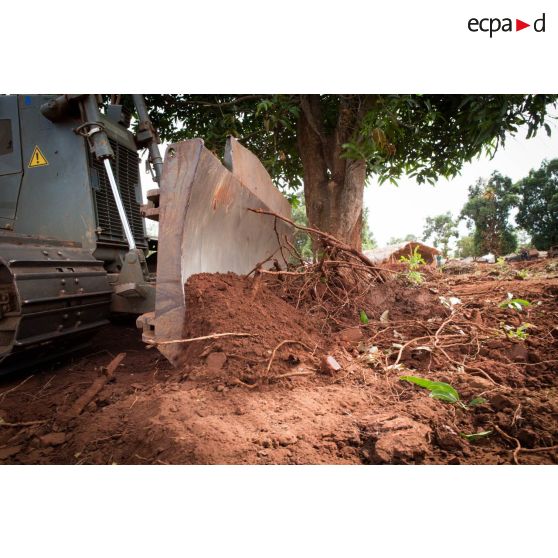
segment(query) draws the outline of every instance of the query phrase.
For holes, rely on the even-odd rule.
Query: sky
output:
[[[379,246],[385,246],[391,237],[404,237],[409,233],[421,238],[426,218],[450,211],[456,218],[467,199],[468,187],[480,177],[487,178],[495,170],[515,181],[525,177],[532,168],[538,168],[543,159],[558,158],[558,127],[552,126],[552,136],[548,137],[544,130],[529,140],[525,139],[526,129],[521,127],[515,136],[506,138],[505,147],[499,149],[493,159],[484,156],[464,165],[460,175],[450,180],[442,179],[434,186],[426,184],[417,184],[415,180],[407,177],[400,180],[397,186],[387,184],[379,185],[376,179],[370,180],[365,190],[364,202],[369,212],[369,225]],[[458,228],[461,236],[468,234],[466,224],[463,220]]]
[[[558,127],[551,122],[552,136],[548,137],[545,131],[540,131],[533,139],[525,139],[527,128],[520,128],[517,135],[508,137],[503,148],[499,149],[493,159],[483,156],[464,165],[460,175],[451,180],[440,179],[436,185],[417,184],[415,180],[405,177],[398,181],[398,186],[386,183],[380,186],[375,178],[368,181],[364,196],[364,203],[369,212],[369,225],[379,247],[385,246],[392,237],[404,237],[409,233],[421,238],[426,218],[450,211],[455,218],[467,200],[468,187],[480,177],[488,178],[494,169],[516,181],[525,177],[532,168],[538,168],[543,160],[558,157]],[[141,178],[144,195],[147,190],[156,186],[149,176],[144,173],[142,164]],[[148,233],[156,235],[157,223],[147,220]],[[465,221],[461,221],[459,227],[460,237],[468,234]],[[162,145],[161,150],[163,154],[166,146]]]

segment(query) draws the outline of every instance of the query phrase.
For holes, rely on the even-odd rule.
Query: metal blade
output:
[[[186,313],[184,284],[190,275],[205,272],[234,272],[238,274],[248,273],[260,262],[272,256],[284,263],[280,248],[279,239],[292,234],[290,227],[283,222],[272,217],[251,212],[247,208],[263,208],[290,218],[290,204],[273,184],[267,172],[255,155],[232,139],[227,143],[226,168],[214,154],[204,147],[202,140],[189,140],[169,146],[164,164],[159,199],[159,234],[157,260],[157,278],[155,312],[140,318],[137,323],[144,328],[143,338],[147,342],[181,339]],[[182,364],[183,346],[177,344],[159,345],[159,350],[176,366]]]

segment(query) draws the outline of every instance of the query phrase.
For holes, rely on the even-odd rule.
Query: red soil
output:
[[[183,335],[188,338],[226,332],[247,333],[251,337],[223,337],[184,345],[189,366],[175,371],[155,349],[145,348],[132,322],[114,324],[99,334],[88,354],[61,363],[0,380],[0,463],[511,463],[516,459],[521,463],[558,463],[558,444],[557,366],[558,362],[558,279],[555,272],[537,268],[524,280],[509,272],[489,275],[494,266],[483,266],[476,274],[448,276],[433,273],[422,287],[402,287],[396,280],[372,286],[362,305],[370,321],[364,325],[348,307],[331,318],[320,294],[298,302],[276,277],[257,281],[232,275],[202,275],[191,278],[187,287],[188,318]],[[487,402],[469,409],[428,397],[428,391],[398,379],[405,373],[451,383],[466,402],[481,395]],[[115,377],[78,418],[64,418],[66,412],[118,352],[127,354]],[[533,303],[522,313],[497,306],[510,292]],[[508,339],[500,325],[533,324],[525,341]],[[438,297],[458,296],[461,300],[452,315]],[[332,356],[342,367],[336,372],[322,369],[323,357]],[[490,430],[490,435],[473,443],[461,435]]]

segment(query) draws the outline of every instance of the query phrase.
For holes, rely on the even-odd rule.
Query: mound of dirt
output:
[[[199,379],[237,379],[252,385],[258,377],[264,375],[274,348],[285,341],[279,358],[274,359],[274,374],[281,374],[308,364],[310,354],[323,347],[325,342],[318,330],[317,325],[301,311],[284,301],[265,283],[230,273],[226,274],[200,274],[190,277],[185,287],[187,313],[184,326],[184,337],[188,339],[229,333],[234,335],[213,338],[184,345],[185,359],[188,363],[186,371]]]
[[[221,381],[253,385],[260,381],[291,376],[308,375],[319,370],[321,359],[336,351],[340,342],[352,341],[357,342],[364,338],[374,322],[384,319],[393,322],[412,318],[425,320],[446,315],[446,311],[437,297],[429,289],[404,287],[392,282],[370,284],[365,295],[361,297],[359,311],[349,304],[333,317],[330,308],[339,302],[325,293],[308,292],[305,297],[295,296],[283,277],[254,278],[228,273],[224,274],[200,274],[190,277],[185,286],[187,314],[185,318],[183,333],[185,339],[204,337],[208,339],[183,344],[186,375],[199,380]],[[362,323],[360,308],[368,316],[368,324]]]

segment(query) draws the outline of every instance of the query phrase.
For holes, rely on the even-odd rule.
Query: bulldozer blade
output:
[[[279,240],[292,235],[291,227],[279,219],[249,211],[253,209],[269,210],[287,218],[291,216],[290,204],[273,184],[269,175],[257,157],[233,138],[228,139],[225,152],[225,165],[204,145],[202,139],[188,140],[170,145],[167,150],[160,185],[158,208],[159,232],[157,259],[157,276],[154,312],[140,316],[137,325],[143,329],[143,341],[157,345],[160,352],[175,366],[183,365],[183,345],[175,343],[159,344],[182,338],[187,311],[184,285],[189,276],[199,273],[230,272],[246,274],[266,258],[276,258],[281,265],[285,264]]]

